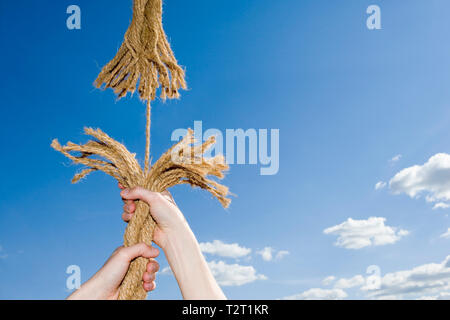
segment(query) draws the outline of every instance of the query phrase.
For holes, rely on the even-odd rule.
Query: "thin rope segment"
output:
[[[151,125],[151,109],[150,100],[147,100],[146,119],[146,142],[145,161],[145,167],[144,172],[147,174],[151,165],[150,162],[150,137],[151,131],[150,133]]]
[[[195,140],[193,136],[193,131],[189,129],[186,136],[162,155],[149,170],[147,175],[135,158],[135,154],[130,153],[125,146],[110,137],[99,129],[85,128],[85,133],[97,139],[83,144],[75,144],[70,142],[65,146],[61,146],[57,139],[53,140],[51,147],[60,152],[77,164],[81,164],[86,167],[72,179],[73,183],[79,182],[82,178],[95,171],[102,171],[113,177],[124,186],[128,188],[140,186],[155,192],[161,192],[173,186],[180,184],[189,184],[194,187],[199,187],[206,190],[219,200],[224,207],[228,207],[230,203],[228,188],[209,178],[209,176],[214,176],[220,179],[224,177],[224,172],[229,169],[222,156],[216,156],[212,158],[203,158],[199,152],[205,153],[215,141],[213,137],[200,146],[194,146]],[[149,207],[144,201],[137,201],[136,210],[124,233],[124,246],[130,246],[142,242],[151,245],[156,224],[151,216]],[[120,300],[143,299],[148,295],[142,287],[142,276],[145,270],[148,259],[138,258],[131,263],[128,271],[120,287],[119,296]]]

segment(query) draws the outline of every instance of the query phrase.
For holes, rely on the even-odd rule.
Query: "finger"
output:
[[[134,214],[123,212],[122,215],[122,219],[124,222],[128,222],[132,219],[133,215]]]
[[[155,273],[159,271],[160,267],[159,263],[155,260],[150,260],[147,265],[146,270],[149,273]]]
[[[156,274],[155,273],[151,273],[145,272],[143,275],[143,281],[147,283],[151,283],[151,282],[155,281],[156,277]]]
[[[159,251],[157,248],[148,246],[144,243],[140,243],[129,247],[125,247],[121,249],[121,254],[128,260],[126,261],[130,261],[138,257],[153,258],[157,257],[159,255]]]
[[[136,209],[136,205],[133,200],[127,200],[123,207],[124,212],[129,213],[134,213],[134,212]]]
[[[131,200],[125,200],[124,203],[125,204],[130,206],[130,211],[131,209],[130,213],[133,213],[134,212],[136,208],[136,204],[135,201]]]
[[[143,284],[144,290],[148,291],[146,292],[151,291],[152,291],[156,288],[156,284],[155,282],[147,283],[144,282]]]
[[[136,209],[136,206],[133,200],[126,200],[126,202],[123,207],[124,212],[122,213],[122,217],[123,221],[128,222],[131,220]]]
[[[123,199],[130,200],[142,200],[148,204],[151,205],[157,201],[161,200],[163,196],[159,193],[150,191],[141,187],[136,187],[129,189],[129,188],[122,190],[121,195]]]

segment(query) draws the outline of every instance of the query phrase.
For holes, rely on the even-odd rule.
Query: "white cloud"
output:
[[[208,242],[200,243],[200,247],[202,252],[223,257],[232,258],[238,258],[246,256],[251,253],[251,249],[239,246],[240,245],[236,243],[230,244],[226,244],[219,240],[215,240],[212,242]]]
[[[168,266],[164,268],[159,272],[159,274],[166,275],[172,275],[173,273],[170,267]]]
[[[275,257],[275,259],[279,260],[283,258],[285,256],[290,254],[289,251],[285,250],[282,250],[278,251]]]
[[[385,188],[386,184],[387,186],[386,182],[380,181],[378,182],[377,182],[375,186],[375,190],[381,190],[381,189]]]
[[[423,296],[417,299],[418,300],[450,300],[450,292],[442,292],[437,295],[431,296]]]
[[[338,225],[325,229],[324,232],[326,234],[339,235],[334,245],[348,249],[360,249],[369,246],[377,246],[389,244],[393,244],[409,233],[408,231],[402,229],[398,230],[394,227],[386,226],[385,224],[386,218],[380,217],[371,217],[366,220],[354,220],[350,218],[346,221]]]
[[[429,158],[429,159],[424,165],[416,165],[404,169],[399,172],[390,180],[389,185],[394,194],[399,194],[404,193],[413,198],[419,198],[425,193],[427,202],[439,202],[443,203],[450,200],[450,155],[445,153],[439,153]],[[438,203],[436,208],[440,208],[444,205]]]
[[[278,251],[278,252],[273,248],[268,246],[261,250],[256,252],[257,254],[261,255],[262,259],[265,261],[271,261],[275,259],[279,260],[280,259],[289,254],[289,251],[285,250]]]
[[[302,299],[343,299],[347,297],[347,293],[342,289],[349,289],[359,287],[359,292],[363,294],[366,299],[379,299],[388,300],[411,299],[436,300],[450,300],[450,254],[440,263],[431,263],[418,266],[408,270],[393,272],[378,276],[378,281],[370,278],[377,277],[373,274],[369,277],[365,278],[361,275],[356,275],[350,278],[343,278],[336,280],[336,276],[330,276],[322,280],[323,285],[328,285],[335,281],[333,289],[313,288],[302,293],[282,298],[287,300]]]
[[[353,277],[346,279],[347,278],[342,278],[337,281],[334,286],[335,288],[342,289],[347,289],[355,287],[359,287],[365,284],[365,278],[361,275],[357,275]]]
[[[446,203],[442,202],[438,202],[440,203],[436,203],[433,207],[433,210],[440,209],[446,209],[450,207],[450,205]]]
[[[340,300],[344,299],[348,296],[346,292],[341,289],[328,289],[316,288],[312,288],[302,293],[294,295],[288,296],[281,299],[286,300]]]
[[[400,271],[386,274],[380,280],[380,285],[378,289],[370,290],[363,287],[362,290],[366,292],[368,297],[380,299],[393,298],[398,299],[407,298],[411,298],[415,296],[419,296],[443,293],[450,291],[450,256],[447,256],[443,262],[426,264],[419,266],[409,270]]]
[[[265,261],[271,261],[273,257],[273,255],[272,253],[274,249],[270,247],[265,247],[265,248],[259,251],[257,251],[257,254],[261,255],[262,259]]]
[[[394,163],[400,160],[402,156],[403,155],[399,154],[390,159],[390,162],[393,163]]]
[[[265,280],[268,278],[261,274],[257,274],[257,273],[253,266],[244,266],[237,264],[228,264],[222,261],[212,261],[208,263],[209,267],[213,275],[217,281],[219,285],[226,286],[238,286],[259,280]]]
[[[450,228],[448,228],[448,229],[445,233],[440,236],[441,238],[445,238],[450,239]]]
[[[326,286],[330,285],[336,278],[335,276],[329,276],[327,277],[322,280],[322,284]]]

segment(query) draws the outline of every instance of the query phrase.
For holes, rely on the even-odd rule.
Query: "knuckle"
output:
[[[142,187],[134,187],[130,189],[130,191],[131,193],[140,195],[142,191]]]
[[[136,245],[140,252],[141,251],[146,250],[148,246],[144,243],[142,242],[140,243],[139,243]]]

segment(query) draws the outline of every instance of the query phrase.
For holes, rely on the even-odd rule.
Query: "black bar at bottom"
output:
[[[74,317],[91,317],[95,315],[104,316],[111,313],[115,318],[122,317],[127,320],[138,315],[140,319],[147,319],[152,320],[162,316],[164,320],[189,319],[243,319],[247,320],[270,319],[315,319],[330,315],[334,317],[339,316],[358,319],[368,316],[391,317],[397,314],[403,318],[408,314],[416,314],[421,311],[432,310],[435,314],[441,307],[445,315],[450,307],[449,301],[350,301],[298,301],[266,300],[238,300],[216,301],[180,301],[158,300],[136,301],[0,301],[0,309],[4,315],[8,315],[10,310],[15,316],[25,313],[51,315],[61,317],[67,316]]]

